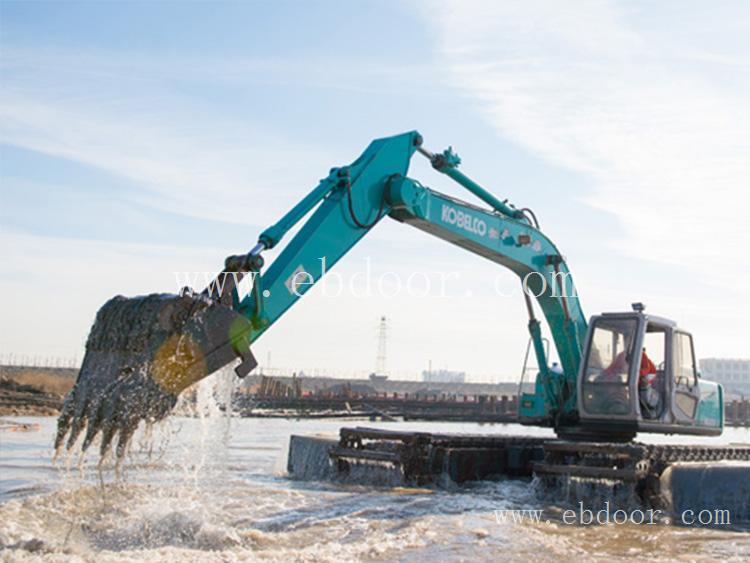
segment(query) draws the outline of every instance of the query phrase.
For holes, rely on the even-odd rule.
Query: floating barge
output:
[[[362,474],[363,467],[392,474],[392,482],[415,485],[437,484],[446,479],[458,484],[470,481],[514,478],[529,479],[535,478],[548,487],[560,486],[561,481],[604,483],[610,486],[628,485],[641,505],[672,510],[685,506],[694,510],[711,509],[730,509],[737,522],[750,522],[750,444],[714,446],[579,442],[531,436],[450,434],[385,430],[358,427],[341,429],[338,440],[299,436],[291,436],[287,470],[292,477],[304,479],[346,480]]]

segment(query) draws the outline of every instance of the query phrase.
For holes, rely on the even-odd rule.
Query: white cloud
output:
[[[186,93],[185,83],[199,80],[205,90],[207,79],[232,76],[225,64],[209,73],[210,61],[175,60],[118,53],[103,53],[5,49],[0,63],[4,87],[0,95],[0,139],[2,143],[86,164],[129,180],[133,186],[124,196],[169,212],[236,223],[269,223],[326,174],[333,156],[321,145],[309,146],[257,124],[262,115],[258,110],[237,114],[205,100],[204,96]],[[269,65],[250,61],[234,66],[235,72],[258,77]]]
[[[5,94],[0,102],[0,141],[15,146],[83,163],[131,180],[137,188],[126,196],[170,212],[237,223],[273,217],[285,209],[291,192],[300,197],[315,185],[308,171],[318,169],[324,174],[326,158],[320,148],[301,147],[274,137],[248,125],[244,129],[221,118],[210,124],[210,116],[196,116],[184,107],[178,113],[172,108],[159,120],[143,113],[143,108],[102,99],[84,101],[55,98],[34,91],[21,95]],[[289,166],[290,160],[298,164],[295,168]]]
[[[251,95],[258,85],[296,86],[301,93],[308,89],[348,90],[355,93],[405,91],[426,80],[426,67],[395,66],[376,61],[363,65],[340,59],[335,75],[330,74],[331,61],[308,58],[197,57],[133,52],[5,47],[0,63],[4,87],[0,93],[0,142],[89,165],[130,180],[134,187],[125,196],[168,212],[243,224],[250,220],[263,226],[272,222],[316,185],[332,166],[354,160],[365,144],[339,152],[333,151],[343,140],[327,137],[323,127],[313,142],[296,140],[285,123],[273,128],[264,124],[263,98],[256,99]],[[215,101],[212,95],[230,92],[228,108]],[[367,132],[352,130],[351,138],[370,140]],[[314,116],[310,122],[321,125],[320,117]]]
[[[453,85],[480,102],[482,111],[497,132],[551,162],[584,174],[593,187],[585,202],[614,214],[625,226],[625,236],[613,243],[618,251],[644,259],[684,266],[705,282],[746,293],[746,276],[749,270],[741,256],[750,244],[746,216],[750,198],[746,189],[750,171],[750,80],[736,72],[748,50],[749,20],[726,12],[685,17],[691,6],[679,7],[679,18],[673,13],[639,13],[634,4],[603,2],[566,3],[562,2],[449,2],[423,11],[435,31],[440,56]]]
[[[406,92],[434,79],[434,68],[425,63],[411,64],[406,62],[396,65],[377,56],[367,60],[351,57],[345,52],[339,53],[334,63],[329,55],[323,57],[311,52],[295,57],[266,55],[261,57],[243,53],[204,56],[183,53],[175,54],[126,50],[84,49],[5,46],[1,63],[5,72],[19,73],[27,78],[68,81],[73,77],[85,81],[96,81],[101,85],[140,82],[180,84],[188,83],[213,84],[219,87],[243,85],[292,85],[311,88],[327,88],[341,91],[386,93],[395,91]],[[429,96],[431,92],[425,91],[420,96]]]

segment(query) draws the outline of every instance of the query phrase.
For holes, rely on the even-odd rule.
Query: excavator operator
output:
[[[644,418],[656,418],[660,412],[661,396],[658,387],[658,372],[655,365],[648,356],[645,347],[642,350],[641,362],[639,374],[638,387],[641,410]]]

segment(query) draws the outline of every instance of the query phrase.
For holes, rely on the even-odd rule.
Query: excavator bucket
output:
[[[204,294],[153,294],[147,296],[131,298],[117,296],[107,302],[98,312],[86,344],[86,353],[75,385],[66,398],[58,423],[55,447],[58,452],[67,437],[67,449],[71,448],[85,430],[82,449],[86,450],[100,431],[102,436],[100,451],[103,458],[117,435],[117,458],[123,458],[128,443],[141,420],[153,422],[163,419],[172,409],[180,392],[189,386],[239,358],[241,363],[234,369],[240,377],[246,375],[258,364],[250,351],[250,322],[221,301],[211,299]]]

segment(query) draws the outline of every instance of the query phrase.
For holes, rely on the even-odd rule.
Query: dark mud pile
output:
[[[242,355],[252,359],[245,336],[249,333],[249,322],[234,311],[201,295],[153,294],[134,298],[116,297],[107,302],[98,312],[86,345],[86,353],[76,383],[66,398],[58,422],[55,447],[58,452],[67,438],[66,448],[72,448],[81,434],[85,435],[81,447],[84,452],[101,432],[100,456],[104,457],[117,437],[116,457],[121,459],[133,434],[141,421],[156,422],[166,417],[174,406],[181,391]]]

